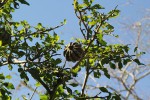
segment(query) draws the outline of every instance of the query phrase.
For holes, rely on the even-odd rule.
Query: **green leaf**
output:
[[[107,14],[109,14],[109,18],[113,18],[112,17],[114,18],[118,16],[119,16],[120,10],[119,10],[116,9],[111,11]]]
[[[13,77],[11,75],[7,75],[6,77],[5,75],[5,78],[10,79]]]
[[[25,0],[18,0],[20,3],[25,4],[29,6],[30,4]]]
[[[19,2],[18,4],[15,0],[14,3],[14,8],[18,9],[19,7]]]
[[[14,67],[10,64],[8,64],[9,71],[10,70],[14,69],[12,68]]]
[[[18,72],[22,72],[23,70],[23,68],[18,68]]]
[[[93,73],[95,78],[100,78],[101,74],[99,71],[100,70],[96,70],[98,71]]]
[[[140,59],[134,59],[134,63],[135,62],[139,65],[145,65],[138,60]]]
[[[65,25],[67,22],[66,18],[65,20],[64,18],[63,24]]]
[[[12,83],[6,82],[5,81],[4,86],[8,89],[14,89],[14,85]]]
[[[0,74],[0,79],[5,79],[4,75],[2,74]]]
[[[125,65],[129,62],[131,62],[131,60],[129,59],[124,59],[123,62],[124,66]]]
[[[59,58],[58,57],[55,61],[55,63],[56,65],[61,63],[62,60]]]
[[[81,69],[81,67],[79,66],[75,67],[77,68],[71,69],[71,71],[73,75],[74,76],[78,75],[77,74]]]
[[[129,50],[129,47],[128,46],[124,46],[124,49],[127,54]]]
[[[97,24],[97,21],[92,20],[94,21],[89,22],[89,25],[92,26]]]
[[[74,93],[78,95],[80,95],[80,92],[77,90],[75,90]]]
[[[36,29],[40,29],[43,28],[42,23],[38,23],[36,27]]]
[[[0,40],[0,46],[2,46],[2,40]]]
[[[134,52],[136,52],[138,48],[139,47],[135,47],[134,50]]]
[[[100,87],[99,89],[103,92],[107,92],[108,94],[108,90],[104,87]]]
[[[63,24],[64,26],[67,22],[67,20],[65,18],[62,23],[61,21],[62,26]]]
[[[48,100],[48,96],[46,95],[40,95],[40,100]]]
[[[16,28],[20,26],[20,23],[18,22],[13,22],[15,23],[12,22]]]
[[[88,22],[88,20],[91,16],[83,16],[82,19],[86,22]],[[91,22],[93,22],[91,21]],[[91,23],[89,22],[89,23]],[[89,24],[89,25],[91,25]]]
[[[29,79],[25,72],[23,70],[20,74],[21,79],[26,79],[24,80],[29,81]]]
[[[71,89],[68,87],[66,87],[66,88],[68,92],[68,93],[72,94],[72,89]]]
[[[123,66],[122,62],[120,60],[118,64],[119,69],[121,69]]]
[[[58,41],[60,37],[54,32],[54,37],[56,41]]]
[[[112,69],[116,69],[116,65],[114,63],[110,62],[109,64]]]
[[[88,5],[89,4],[89,0],[83,0],[83,4],[84,3]]]
[[[110,75],[107,73],[109,72],[103,74],[108,78],[109,79],[110,79]]]
[[[99,4],[96,4],[90,8],[94,9],[104,9],[104,7]]]
[[[110,76],[107,69],[105,68],[103,68],[102,71],[103,71],[105,76],[110,79]]]
[[[40,87],[41,85],[40,81],[39,83],[38,81],[35,85],[36,87]]]
[[[121,100],[120,96],[116,94],[114,94],[116,95],[112,97],[112,99],[117,100]]]
[[[95,60],[93,59],[89,59],[89,64],[92,66],[94,66]]]
[[[25,55],[25,52],[21,51],[18,52],[19,57],[21,57]]]
[[[64,93],[63,85],[59,85],[59,88],[58,86],[57,90],[59,93]]]
[[[109,24],[106,26],[108,29],[109,30],[113,30],[114,28],[115,27]]]
[[[103,40],[103,34],[97,34],[97,38],[99,42],[102,46],[106,46],[107,44],[107,42]]]
[[[68,84],[74,87],[77,87],[78,85],[78,83],[70,83],[72,84]]]

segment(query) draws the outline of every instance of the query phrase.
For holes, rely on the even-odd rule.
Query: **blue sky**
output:
[[[41,23],[45,26],[49,27],[53,27],[60,24],[64,19],[67,19],[67,24],[56,31],[59,35],[60,34],[61,39],[65,39],[65,44],[69,43],[70,42],[72,37],[81,37],[78,24],[78,21],[74,13],[72,2],[74,0],[31,0],[33,1],[29,1],[30,5],[31,6],[20,5],[20,9],[16,10],[14,14],[13,12],[13,16],[15,21],[26,20],[32,25],[34,26],[38,23],[40,22]],[[115,26],[115,33],[119,34],[121,39],[123,39],[127,40],[127,43],[130,43],[130,38],[132,41],[132,37],[128,36],[122,32],[121,28],[123,27],[121,26],[120,26],[119,22],[131,23],[135,22],[139,20],[143,17],[145,13],[145,9],[150,8],[149,6],[150,4],[150,0],[129,0],[130,2],[130,4],[128,4],[128,0],[94,0],[98,3],[102,4],[106,9],[106,11],[112,10],[114,8],[118,5],[118,9],[122,10],[121,11],[121,13],[119,17],[115,19],[112,19],[111,23]],[[145,89],[150,88],[150,85],[148,84],[150,81],[150,76],[149,78],[145,78],[143,81],[145,85]],[[142,86],[143,83],[139,84],[139,86]]]
[[[34,1],[30,1],[30,6],[25,6],[21,5],[20,8],[21,9],[15,10],[17,11],[13,14],[15,20],[27,20],[31,25],[35,25],[39,22],[43,23],[43,25],[48,26],[55,26],[59,24],[63,19],[67,19],[67,24],[63,27],[59,29],[59,34],[60,34],[62,39],[68,38],[69,40],[66,41],[66,42],[70,40],[69,38],[72,37],[76,37],[80,36],[79,34],[78,21],[74,14],[72,3],[72,0],[65,1],[51,0],[53,1],[45,0],[44,2],[40,0],[36,0],[36,2]],[[113,1],[107,0],[94,0],[98,3],[102,4],[106,9],[105,11],[107,11],[111,10],[117,6],[118,4],[118,9],[122,10],[120,16],[116,19],[113,20],[114,23],[113,24],[115,27],[120,27],[116,24],[115,23],[117,21],[123,21],[127,18],[126,22],[133,22],[138,20],[142,17],[142,13],[146,12],[144,10],[144,9],[149,7],[150,1],[148,0],[130,0],[132,4],[128,5],[127,6],[127,1],[117,0]],[[123,19],[124,17],[124,20]],[[116,30],[117,32],[117,29]]]

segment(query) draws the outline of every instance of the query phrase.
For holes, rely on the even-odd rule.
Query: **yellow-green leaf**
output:
[[[11,75],[7,75],[6,77],[7,79],[11,79],[13,77]]]

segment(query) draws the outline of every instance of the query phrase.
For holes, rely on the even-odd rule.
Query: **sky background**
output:
[[[13,15],[13,19],[16,21],[27,20],[30,24],[34,26],[38,24],[37,23],[41,22],[44,26],[49,27],[54,27],[58,25],[65,19],[67,19],[67,24],[64,26],[56,30],[57,34],[61,36],[60,37],[61,39],[65,39],[65,44],[67,44],[71,41],[73,41],[72,38],[73,37],[77,37],[75,38],[81,37],[78,24],[78,20],[75,15],[74,12],[72,4],[73,0],[31,0],[29,1],[30,5],[31,6],[20,5],[20,9],[17,9]],[[136,38],[130,34],[132,34],[132,32],[131,32],[127,35],[128,32],[127,31],[123,31],[123,25],[120,23],[125,23],[130,24],[134,23],[138,21],[145,16],[147,10],[150,9],[150,0],[95,0],[97,4],[98,3],[99,3],[106,8],[105,12],[109,12],[107,11],[114,9],[118,4],[118,9],[121,10],[120,16],[116,18],[111,20],[110,22],[115,28],[115,33],[119,35],[121,37],[118,39],[115,40],[117,41],[110,40],[110,42],[118,42],[130,44],[134,45],[134,42],[133,42]],[[140,93],[144,92],[147,96],[150,95],[150,77],[146,77],[146,78],[142,80],[143,81],[137,85],[140,87],[142,87],[140,91],[138,92]],[[13,100],[25,93],[28,93],[28,89],[25,89],[25,87],[23,92],[14,91],[16,92],[14,98],[13,96]],[[35,95],[33,100],[37,100],[37,95]],[[147,58],[149,56],[145,56],[147,60]],[[17,85],[19,82],[18,83],[16,78]],[[146,96],[144,99],[146,100]],[[146,92],[143,91],[148,91]],[[143,85],[144,83],[144,87]]]

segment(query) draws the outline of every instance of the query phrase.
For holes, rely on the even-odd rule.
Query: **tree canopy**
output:
[[[35,26],[31,26],[26,20],[18,21],[13,21],[12,13],[17,9],[23,4],[30,6],[28,2],[24,0],[3,0],[0,4],[0,67],[7,67],[7,69],[11,71],[15,67],[17,67],[20,77],[24,82],[27,85],[30,80],[34,79],[37,81],[36,88],[41,86],[47,91],[39,94],[40,100],[67,100],[71,99],[82,100],[88,99],[121,100],[120,94],[111,91],[105,87],[101,86],[97,87],[95,86],[98,90],[98,92],[91,96],[87,88],[88,86],[88,80],[90,75],[93,75],[95,79],[100,79],[103,73],[109,80],[110,76],[108,69],[109,67],[115,71],[116,68],[122,69],[129,62],[134,61],[139,65],[143,65],[139,60],[135,54],[129,54],[130,47],[126,44],[111,44],[103,38],[106,36],[114,37],[118,38],[118,36],[114,34],[114,27],[109,22],[110,18],[114,20],[118,16],[120,12],[117,8],[117,6],[109,12],[102,12],[105,8],[101,5],[93,1],[95,0],[84,0],[80,1],[76,0],[73,0],[74,14],[77,18],[79,22],[79,28],[81,36],[83,37],[75,39],[69,44],[64,44],[64,42],[55,31],[57,29],[61,27],[66,24],[66,19],[57,26],[53,27],[46,27],[40,22]],[[9,82],[13,76],[7,74],[6,76],[4,72],[0,74],[0,98],[3,100],[8,100],[12,99],[13,94],[12,90],[16,88],[13,82]],[[79,73],[81,70],[86,72],[82,85],[75,81],[75,77],[83,77]],[[60,54],[65,56],[66,61],[62,61]],[[73,63],[71,67],[66,64],[66,62],[71,62]],[[137,52],[137,47],[135,47],[134,52]],[[141,52],[138,56],[142,54]],[[79,85],[81,87],[79,90]],[[29,99],[31,100],[33,96]],[[31,75],[31,77],[28,76]]]

